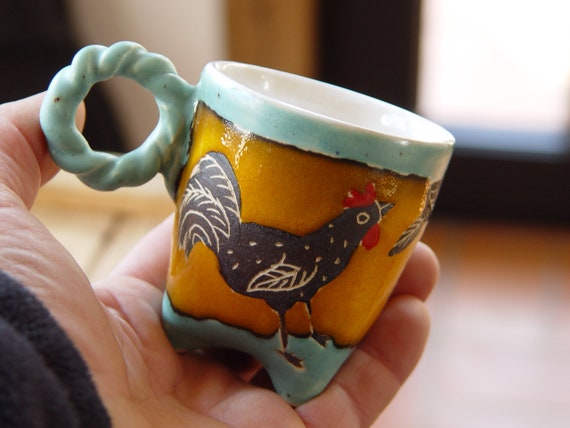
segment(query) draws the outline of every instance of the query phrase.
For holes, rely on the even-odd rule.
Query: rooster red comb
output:
[[[344,199],[343,203],[346,208],[359,207],[364,207],[369,206],[375,202],[376,198],[376,190],[373,182],[367,184],[364,192],[360,192],[357,190],[353,190],[349,191],[348,196]]]

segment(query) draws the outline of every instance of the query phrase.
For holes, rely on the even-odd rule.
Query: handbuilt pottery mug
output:
[[[105,190],[142,184],[160,171],[176,206],[171,260],[162,309],[163,328],[174,347],[181,350],[215,347],[238,349],[258,359],[267,371],[277,392],[295,406],[320,394],[380,313],[426,224],[451,155],[454,140],[451,134],[432,122],[387,103],[354,92],[303,77],[250,65],[223,61],[207,64],[197,85],[190,85],[179,77],[170,61],[131,42],[120,42],[109,47],[89,46],[78,52],[71,65],[61,70],[51,83],[41,111],[41,122],[54,161],[93,188]],[[159,109],[158,125],[141,146],[121,156],[92,150],[74,123],[75,112],[94,84],[114,76],[129,77],[153,93]]]

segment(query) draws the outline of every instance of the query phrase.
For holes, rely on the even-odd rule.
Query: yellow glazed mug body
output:
[[[91,47],[79,52],[72,66],[54,79],[42,111],[42,122],[53,157],[62,167],[76,173],[90,186],[105,189],[138,184],[160,171],[176,204],[173,248],[162,313],[165,332],[174,346],[181,350],[214,347],[234,348],[251,354],[265,366],[277,392],[296,406],[321,392],[369,328],[382,309],[430,215],[451,153],[454,138],[441,127],[402,109],[345,89],[270,69],[229,62],[207,64],[197,86],[182,82],[167,59],[147,52],[136,44],[124,42],[108,47]],[[133,78],[155,94],[161,115],[156,129],[141,147],[121,157],[91,151],[69,119],[92,84],[116,75]]]

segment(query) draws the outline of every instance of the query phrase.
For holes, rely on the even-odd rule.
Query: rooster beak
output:
[[[388,211],[393,208],[395,204],[391,203],[382,203],[378,201],[375,201],[379,209],[379,210],[381,217],[387,214]]]

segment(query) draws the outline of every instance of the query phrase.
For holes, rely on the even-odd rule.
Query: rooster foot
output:
[[[288,352],[279,350],[278,352],[285,357],[285,358],[288,362],[296,367],[301,369],[304,367],[303,360],[293,354],[289,353]]]
[[[326,342],[331,339],[331,336],[314,332],[313,332],[311,336],[316,341],[323,347],[327,346],[326,345]]]

